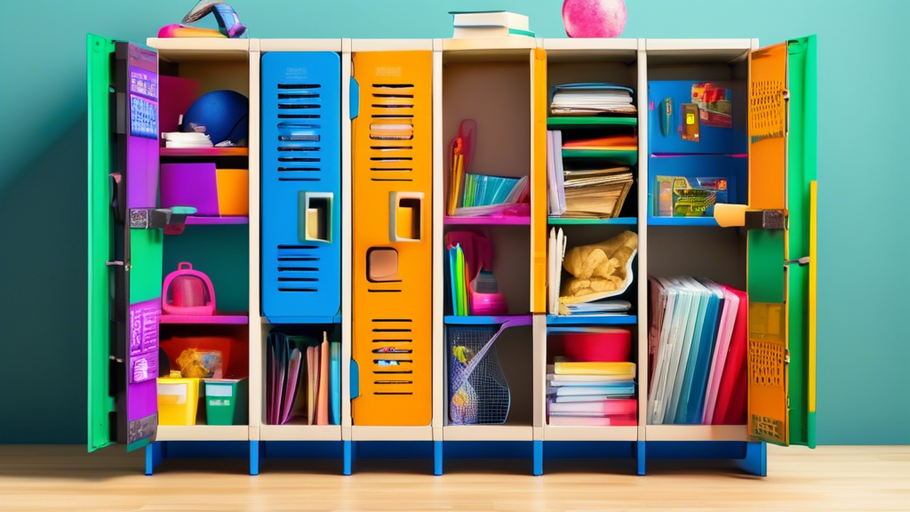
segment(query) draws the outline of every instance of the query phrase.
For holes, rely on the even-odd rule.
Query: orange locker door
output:
[[[357,115],[352,124],[353,162],[353,354],[358,393],[352,393],[352,416],[354,425],[395,426],[429,426],[432,417],[432,51],[403,51],[355,53],[353,59],[355,91],[359,91],[359,99],[355,97]]]
[[[784,445],[788,444],[788,413],[787,409],[788,381],[787,365],[789,360],[786,299],[788,284],[788,270],[785,265],[788,235],[787,229],[756,229],[748,231],[748,291],[750,300],[749,313],[749,381],[748,426],[750,438]],[[787,208],[786,170],[787,156],[786,114],[787,66],[787,44],[779,44],[754,52],[751,58],[749,131],[750,143],[749,206],[756,210],[785,212]]]
[[[531,239],[532,251],[531,272],[532,276],[531,291],[531,312],[537,314],[545,314],[547,310],[546,298],[547,240],[547,223],[548,219],[547,198],[547,128],[548,106],[547,73],[547,57],[544,49],[535,49],[531,54],[532,144],[531,201],[532,214],[531,219]]]

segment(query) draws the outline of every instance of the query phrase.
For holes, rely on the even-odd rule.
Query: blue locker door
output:
[[[261,59],[262,132],[262,311],[273,322],[304,322],[308,319],[329,323],[340,311],[341,224],[341,95],[340,58],[338,54],[327,52],[266,53]]]

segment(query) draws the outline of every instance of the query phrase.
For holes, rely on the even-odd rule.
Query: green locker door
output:
[[[752,54],[750,66],[750,144],[749,209],[782,213],[783,223],[770,229],[751,229],[748,234],[749,349],[749,431],[751,439],[784,445],[793,444],[815,445],[815,345],[814,196],[816,173],[816,109],[815,36],[760,49]]]
[[[89,35],[87,40],[88,70],[89,167],[88,350],[88,450],[92,451],[117,443],[125,443],[130,451],[154,441],[157,428],[158,328],[161,302],[163,226],[178,219],[170,211],[156,208],[158,189],[158,82],[157,53],[138,46]]]

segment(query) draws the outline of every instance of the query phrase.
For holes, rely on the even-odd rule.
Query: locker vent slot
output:
[[[783,373],[785,364],[786,352],[783,346],[778,343],[766,341],[754,340],[750,340],[749,347],[753,384],[757,386],[772,387],[783,387],[784,383]]]
[[[319,293],[322,283],[322,267],[320,259],[315,251],[318,247],[310,245],[291,245],[283,244],[277,246],[277,254],[275,263],[277,270],[277,290],[282,293]]]
[[[375,182],[411,182],[413,179],[393,176],[398,173],[408,173],[413,171],[413,150],[415,105],[417,92],[413,84],[401,84],[373,83],[371,90],[370,106],[371,118],[369,130],[370,139],[373,143],[370,147],[371,172],[382,173],[386,176],[379,178],[371,178]]]
[[[278,91],[275,97],[279,112],[276,129],[278,134],[276,143],[278,152],[281,156],[277,157],[279,177],[279,182],[317,182],[322,180],[320,174],[324,169],[320,155],[323,141],[322,126],[319,122],[323,114],[323,100],[320,84],[308,84],[278,83]]]
[[[414,381],[402,377],[413,374],[414,352],[421,350],[412,344],[412,339],[399,337],[403,332],[406,337],[412,332],[413,319],[404,318],[374,318],[371,325],[374,338],[372,352],[373,358],[370,366],[374,384],[378,386],[381,391],[375,390],[374,395],[409,395],[413,394]]]

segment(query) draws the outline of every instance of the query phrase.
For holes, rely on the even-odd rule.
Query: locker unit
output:
[[[352,395],[352,417],[354,425],[387,426],[428,426],[432,419],[432,111],[432,51],[392,51],[387,52],[354,52],[353,59],[352,106],[352,126],[353,178],[353,288]]]
[[[531,443],[534,474],[542,474],[544,459],[564,449],[563,441],[627,443],[642,475],[647,455],[675,449],[691,458],[695,442],[717,442],[708,452],[744,461],[749,472],[765,474],[765,443],[815,445],[816,129],[815,38],[809,37],[760,50],[756,40],[559,39],[367,40],[149,39],[150,50],[89,35],[89,451],[121,442],[130,450],[145,446],[148,474],[164,458],[200,449],[223,450],[218,441],[249,442],[250,472],[255,474],[272,441],[339,441],[348,475],[358,441],[433,441],[436,474],[442,474],[443,449],[469,453],[473,441]],[[647,275],[701,274],[749,291],[748,425],[649,425],[646,420],[648,376]],[[155,381],[159,373],[158,346],[181,327],[160,313],[162,276],[170,263],[165,226],[203,224],[226,227],[189,227],[185,239],[196,229],[235,229],[247,223],[241,242],[249,252],[249,272],[237,272],[238,249],[218,251],[209,270],[221,305],[244,295],[237,308],[192,328],[248,333],[249,417],[246,425],[158,426]],[[549,117],[549,93],[554,85],[577,82],[612,82],[635,88],[639,145],[629,208],[617,219],[549,219],[546,129],[570,129]],[[648,95],[649,81],[732,80],[749,126],[733,169],[720,158],[705,158],[713,171],[737,175],[736,204],[716,208],[716,218],[655,218],[649,198],[653,174],[697,172],[675,148],[648,145],[659,118],[652,109],[664,98]],[[548,332],[610,324],[631,330],[637,372],[638,426],[551,426],[546,419]],[[263,424],[268,374],[264,338],[277,324],[341,324],[341,425]],[[637,231],[640,245],[628,298],[634,310],[629,316],[567,317],[546,314],[548,233],[563,227],[572,243],[595,243],[626,229]],[[445,330],[450,325],[497,325],[520,321],[498,349],[504,375],[510,376],[512,418],[499,425],[455,425],[447,422]],[[531,219],[449,218],[444,213],[445,162],[451,133],[464,117],[475,117],[491,129],[478,131],[486,174],[531,175]],[[199,92],[231,88],[250,96],[250,147],[184,151],[158,147],[159,115],[174,81],[199,80]],[[508,294],[511,317],[445,317],[442,297],[447,293],[441,235],[461,229],[488,231],[506,256],[495,273]],[[249,218],[194,217],[190,208],[158,208],[158,163],[209,160],[229,169],[245,160],[249,170]],[[239,242],[222,233],[204,231],[205,239]],[[231,274],[231,286],[219,286],[218,273]]]
[[[274,323],[288,323],[304,317],[316,317],[329,324],[339,315],[341,303],[341,68],[339,55],[332,52],[269,52],[261,57],[262,96],[262,313]]]

